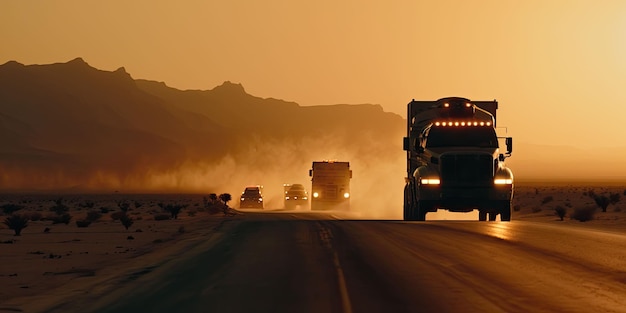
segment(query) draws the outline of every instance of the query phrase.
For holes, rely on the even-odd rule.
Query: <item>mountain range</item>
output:
[[[296,103],[277,99],[256,97],[247,93],[241,84],[226,82],[210,90],[178,90],[161,82],[132,78],[123,67],[113,71],[98,70],[78,58],[68,62],[42,65],[25,65],[11,60],[0,67],[0,190],[61,190],[83,192],[120,190],[130,192],[207,192],[225,185],[234,190],[250,184],[269,184],[273,186],[308,180],[308,170],[312,161],[330,159],[351,161],[356,183],[363,193],[390,188],[401,190],[405,173],[405,154],[401,147],[406,125],[404,117],[384,111],[381,106],[373,104],[301,106]],[[571,147],[542,147],[527,143],[516,143],[510,163],[519,179],[624,179],[626,175],[620,164],[626,154],[626,148],[614,148],[599,152]]]
[[[283,173],[286,182],[306,176],[312,160],[359,157],[366,164],[386,159],[385,155],[403,155],[398,149],[405,124],[400,116],[385,112],[379,105],[337,105],[302,107],[295,103],[274,99],[264,99],[247,94],[242,85],[228,82],[209,90],[178,90],[159,82],[133,79],[123,68],[110,72],[93,68],[80,58],[68,62],[43,65],[24,65],[13,61],[0,65],[0,138],[4,144],[0,146],[0,188],[7,190],[40,190],[51,189],[152,191],[156,190],[197,191],[226,183],[255,184],[267,179],[268,173]]]

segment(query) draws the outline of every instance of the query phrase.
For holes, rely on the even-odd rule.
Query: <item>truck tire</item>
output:
[[[489,221],[495,221],[497,216],[497,212],[490,212],[489,211],[488,216]]]
[[[504,222],[504,221],[509,222],[511,219],[511,207],[510,202],[507,201],[504,205],[502,205],[500,212],[500,220]]]
[[[415,220],[413,212],[413,206],[412,195],[410,189],[410,185],[406,184],[404,190],[404,198],[403,215],[403,219],[406,221],[413,221]]]
[[[424,201],[417,201],[417,205],[415,207],[414,212],[416,216],[415,215],[415,220],[418,221],[425,221],[426,219],[426,214],[428,211],[428,209]]]
[[[487,219],[487,212],[483,211],[484,210],[479,210],[479,221],[486,221]]]

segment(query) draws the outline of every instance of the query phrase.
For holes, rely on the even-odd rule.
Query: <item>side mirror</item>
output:
[[[507,153],[507,154],[511,154],[512,153],[513,141],[511,137],[507,137],[506,139]]]
[[[410,147],[410,142],[408,137],[404,137],[403,140],[403,150],[405,151],[409,151]]]
[[[312,177],[312,169],[310,169],[309,172],[309,176]]]

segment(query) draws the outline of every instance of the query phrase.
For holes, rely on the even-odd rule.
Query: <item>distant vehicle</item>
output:
[[[435,212],[439,209],[446,209],[452,212],[469,212],[476,209],[479,213],[479,220],[495,220],[499,214],[501,221],[511,221],[511,203],[513,195],[513,172],[505,166],[505,159],[512,154],[512,137],[503,138],[506,144],[506,152],[501,152],[496,131],[496,111],[498,107],[498,101],[473,101],[464,98],[452,97],[432,101],[412,101],[408,104],[407,133],[403,145],[407,153],[407,173],[404,194],[404,220],[424,221],[428,212]]]
[[[255,208],[262,209],[264,208],[263,201],[262,190],[262,186],[250,186],[245,188],[245,189],[242,193],[240,200],[240,208]]]
[[[291,209],[295,208],[299,206],[306,209],[309,205],[309,197],[308,193],[305,188],[302,184],[284,184],[284,205],[286,209]]]
[[[312,178],[312,189],[311,210],[321,210],[342,209],[346,210],[350,208],[350,181],[352,177],[352,173],[349,162],[325,161],[316,161],[312,163],[312,167],[309,171],[309,174]]]

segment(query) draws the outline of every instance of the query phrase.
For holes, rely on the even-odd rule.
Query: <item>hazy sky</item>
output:
[[[161,81],[180,89],[210,89],[226,80],[242,83],[249,94],[298,102],[303,105],[346,103],[375,103],[404,116],[407,102],[412,98],[423,100],[452,96],[462,96],[477,100],[497,99],[500,103],[498,126],[505,126],[517,142],[595,147],[602,146],[626,146],[623,127],[626,120],[626,0],[550,0],[436,1],[396,0],[392,1],[340,0],[295,1],[263,0],[194,1],[118,0],[105,1],[71,0],[40,1],[1,0],[0,5],[0,64],[12,59],[27,64],[65,62],[80,56],[97,69],[113,70],[123,65],[133,77]]]

